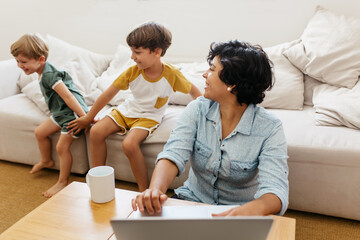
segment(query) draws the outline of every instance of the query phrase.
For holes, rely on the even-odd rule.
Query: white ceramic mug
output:
[[[99,166],[97,167],[91,168],[88,172],[86,176],[86,181],[88,186],[90,190],[91,198],[92,201],[96,203],[105,203],[111,201],[115,196],[115,185],[114,170],[112,167],[108,166]]]

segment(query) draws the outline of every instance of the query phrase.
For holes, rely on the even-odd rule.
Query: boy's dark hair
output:
[[[257,104],[262,102],[265,96],[265,91],[272,88],[273,84],[273,78],[272,69],[273,63],[269,60],[267,55],[259,45],[254,46],[247,43],[236,40],[227,42],[213,43],[211,44],[209,54],[207,59],[210,65],[217,55],[223,68],[219,74],[219,78],[228,86],[235,86],[231,92],[237,96],[237,100],[241,105],[242,103],[249,104]]]
[[[16,57],[20,54],[21,54],[28,58],[38,59],[39,57],[44,56],[46,61],[49,51],[49,49],[46,43],[39,34],[27,33],[20,38],[14,43],[12,44],[10,48],[11,54],[15,57]]]
[[[140,47],[145,48],[149,48],[152,53],[156,48],[161,48],[162,51],[161,56],[165,55],[166,51],[172,43],[172,35],[170,31],[162,25],[154,22],[148,22],[141,25],[128,34],[127,39],[127,44],[131,47],[139,48]]]

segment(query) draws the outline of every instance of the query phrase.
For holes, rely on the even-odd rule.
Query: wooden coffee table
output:
[[[101,204],[93,203],[90,199],[90,193],[86,184],[78,182],[73,182],[61,191],[38,207],[20,220],[0,235],[0,240],[18,239],[25,240],[65,239],[72,240],[86,239],[87,240],[115,239],[109,220],[114,217],[119,217],[126,218],[132,213],[131,202],[130,200],[138,194],[138,192],[116,189],[115,199],[107,203]],[[284,217],[274,216],[274,224],[267,240],[276,239],[295,239],[295,219]],[[196,203],[173,199],[169,199],[165,205],[199,205]]]

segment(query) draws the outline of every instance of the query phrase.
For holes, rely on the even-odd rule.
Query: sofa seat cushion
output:
[[[360,138],[360,130],[336,126],[316,126],[314,118],[316,110],[306,105],[303,111],[279,110],[269,110],[282,120],[287,141],[288,147],[289,182],[290,186],[289,199],[289,208],[297,210],[329,215],[353,219],[360,220],[360,193],[359,189],[360,181],[360,145],[357,143]]]
[[[1,116],[0,121],[0,127],[1,131],[0,140],[0,159],[5,160],[32,165],[38,162],[41,158],[34,132],[35,128],[48,118],[34,103],[23,94],[18,94],[0,100],[0,112]],[[73,157],[72,173],[86,173],[89,168],[87,159],[87,155],[85,137],[83,136],[72,143],[71,150]],[[55,147],[60,134],[56,133],[51,136],[52,144],[52,157],[55,162],[54,169],[59,169],[59,159]]]
[[[360,166],[360,145],[357,143],[360,138],[360,131],[344,127],[328,126],[319,126],[315,125],[315,109],[309,106],[305,106],[303,111],[285,110],[271,109],[270,111],[282,120],[285,133],[289,150],[294,149],[309,149],[314,155],[310,158],[304,158],[303,161],[308,161],[320,163],[343,165],[352,166],[356,165]],[[344,157],[344,153],[347,155],[354,153],[358,154],[356,158],[348,158]],[[295,161],[297,156],[292,151],[290,161]],[[313,153],[320,153],[328,155],[327,159]],[[299,153],[299,156],[304,156],[303,153]]]

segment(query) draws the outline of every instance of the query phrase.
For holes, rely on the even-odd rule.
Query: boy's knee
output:
[[[123,151],[126,155],[131,154],[135,151],[138,146],[136,146],[136,144],[129,140],[128,140],[125,138],[122,143],[122,147]]]
[[[102,140],[106,138],[106,136],[104,136],[102,129],[98,127],[95,124],[92,128],[91,126],[90,133],[90,140],[93,141]]]

